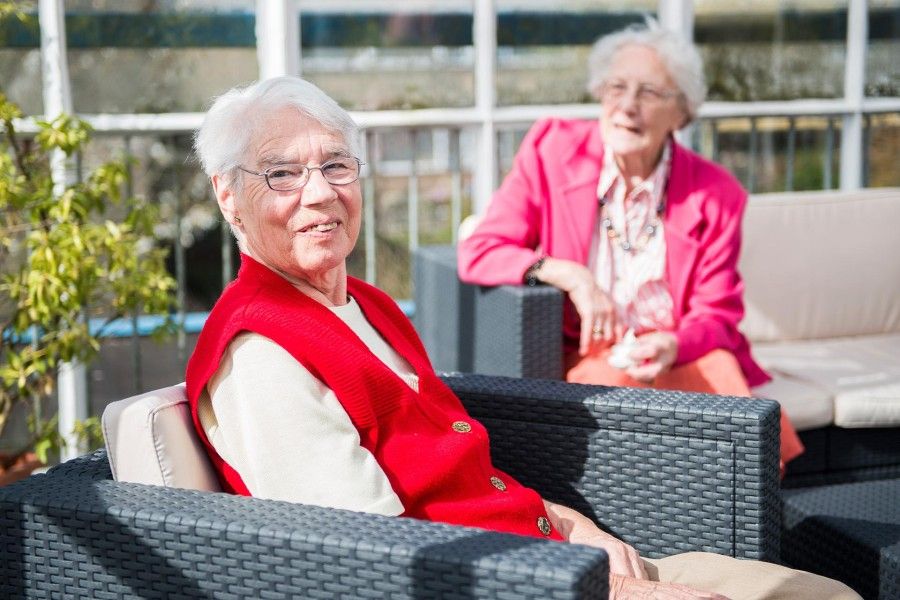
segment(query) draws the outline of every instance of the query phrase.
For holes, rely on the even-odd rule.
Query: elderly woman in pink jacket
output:
[[[750,396],[750,388],[771,379],[751,357],[749,344],[736,327],[743,316],[742,283],[737,266],[747,193],[729,172],[676,142],[672,134],[694,119],[706,93],[701,60],[695,47],[652,22],[645,26],[632,26],[597,40],[589,59],[589,90],[601,104],[600,122],[550,119],[537,122],[525,137],[509,173],[473,234],[459,244],[459,275],[463,281],[484,285],[545,283],[563,290],[567,296],[564,330],[568,381],[651,387]],[[782,416],[782,459],[784,463],[802,453],[802,446],[787,418]]]

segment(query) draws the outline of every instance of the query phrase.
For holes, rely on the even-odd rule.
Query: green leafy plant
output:
[[[0,434],[7,423],[12,409],[19,403],[31,404],[30,445],[46,463],[47,455],[63,442],[55,427],[55,415],[41,415],[40,401],[53,393],[58,365],[70,361],[88,362],[97,354],[105,328],[115,319],[142,313],[168,314],[173,304],[174,281],[164,268],[165,251],[154,245],[152,228],[157,219],[156,207],[142,200],[124,197],[123,190],[129,174],[124,160],[110,161],[95,168],[80,181],[55,188],[49,156],[58,150],[70,158],[85,147],[90,137],[90,125],[70,115],[61,115],[50,121],[37,121],[38,132],[31,138],[16,132],[16,120],[22,117],[20,109],[0,93],[0,244]],[[95,442],[99,437],[96,418],[78,424],[74,435]]]

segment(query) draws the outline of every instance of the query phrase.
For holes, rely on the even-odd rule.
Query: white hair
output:
[[[236,87],[215,99],[194,139],[194,147],[203,169],[207,175],[231,175],[245,159],[248,147],[261,125],[274,113],[287,107],[296,109],[342,137],[344,142],[354,154],[358,156],[358,128],[348,113],[324,92],[313,84],[298,77],[284,76],[259,81],[246,87]]]
[[[656,20],[648,17],[645,24],[633,24],[623,29],[601,37],[594,44],[588,60],[588,92],[599,100],[599,89],[605,81],[616,53],[624,47],[635,45],[648,47],[655,52],[680,91],[680,96],[687,118],[684,126],[694,119],[706,96],[706,88],[701,57],[695,45],[687,41],[677,34],[660,26]]]

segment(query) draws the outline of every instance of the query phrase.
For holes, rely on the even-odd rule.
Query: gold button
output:
[[[472,428],[470,424],[464,421],[455,421],[452,425],[452,429],[457,432],[462,433],[467,433],[471,432]]]
[[[499,478],[493,475],[490,479],[491,484],[497,489],[504,492],[507,490],[506,484]]]
[[[549,536],[551,532],[551,526],[549,520],[545,517],[542,516],[537,519],[537,526],[541,533],[545,536]]]

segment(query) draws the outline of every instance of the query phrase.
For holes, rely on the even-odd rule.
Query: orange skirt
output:
[[[610,366],[607,361],[611,345],[596,346],[588,355],[581,357],[572,352],[567,358],[567,381],[579,383],[699,392],[744,397],[752,397],[750,389],[733,354],[723,349],[716,349],[694,361],[677,366],[659,375],[650,385],[631,378],[623,371]],[[780,423],[780,454],[782,475],[786,463],[803,453],[804,447],[788,417],[782,409]]]

